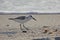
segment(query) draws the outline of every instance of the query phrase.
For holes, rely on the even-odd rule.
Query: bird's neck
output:
[[[31,19],[33,19],[29,16],[26,18]]]

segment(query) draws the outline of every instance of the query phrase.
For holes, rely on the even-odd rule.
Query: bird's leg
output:
[[[20,29],[23,30],[21,24],[20,25]]]
[[[20,23],[20,28],[23,33],[26,33],[28,31],[24,31],[22,28],[22,25]]]
[[[26,27],[25,27],[24,23],[23,26],[26,30],[30,30]]]

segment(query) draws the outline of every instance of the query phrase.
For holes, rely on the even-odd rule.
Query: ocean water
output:
[[[60,12],[59,9],[60,11],[60,0],[0,0],[0,11],[10,11],[23,12],[29,11],[42,12]]]

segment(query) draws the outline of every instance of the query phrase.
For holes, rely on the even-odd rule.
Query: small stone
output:
[[[49,34],[52,34],[52,32],[49,32]]]
[[[8,24],[5,26],[10,26]]]
[[[47,33],[48,31],[49,30],[44,30],[43,34],[44,33]]]

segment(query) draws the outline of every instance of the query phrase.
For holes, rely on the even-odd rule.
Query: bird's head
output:
[[[30,17],[34,20],[36,21],[36,19],[31,15],[28,16]]]

